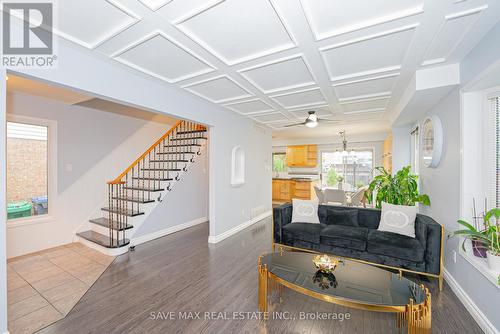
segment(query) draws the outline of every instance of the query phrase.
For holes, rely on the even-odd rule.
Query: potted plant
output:
[[[380,174],[374,177],[373,181],[370,184],[366,194],[369,203],[375,202],[376,208],[381,208],[382,202],[398,205],[414,206],[416,202],[426,205],[430,205],[430,200],[428,195],[423,194],[419,194],[417,182],[418,176],[410,173],[411,166],[407,166],[398,171],[394,176],[383,167],[377,167],[375,168]],[[375,199],[374,197],[374,193],[376,193]]]
[[[459,224],[465,227],[465,229],[458,230],[450,233],[448,237],[462,236],[464,240],[462,243],[462,248],[465,252],[465,242],[468,240],[479,242],[487,249],[487,260],[489,268],[497,272],[500,272],[500,227],[499,223],[500,215],[500,208],[495,208],[488,211],[484,216],[484,229],[480,231],[477,228],[463,220],[458,220]]]

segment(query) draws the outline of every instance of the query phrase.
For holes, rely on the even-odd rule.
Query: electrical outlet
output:
[[[457,261],[457,252],[455,251],[453,251],[453,260],[455,264]]]

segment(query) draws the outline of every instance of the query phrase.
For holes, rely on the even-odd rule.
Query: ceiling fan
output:
[[[307,117],[304,122],[286,125],[283,127],[287,127],[300,126],[304,125],[307,127],[312,128],[317,127],[319,123],[336,123],[340,121],[332,120],[319,119],[315,113],[315,111],[309,111]]]

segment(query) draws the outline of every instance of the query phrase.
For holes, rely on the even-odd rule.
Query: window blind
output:
[[[494,100],[494,105],[495,127],[495,161],[496,159],[495,168],[495,207],[500,207],[500,135],[500,97],[496,97]]]
[[[488,203],[488,207],[500,207],[500,147],[499,143],[500,137],[500,97],[494,97],[490,99],[491,106],[489,114],[486,121],[486,137],[485,144],[487,169],[486,172],[486,188]]]

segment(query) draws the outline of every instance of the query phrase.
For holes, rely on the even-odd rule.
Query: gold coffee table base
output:
[[[431,333],[431,295],[428,289],[422,283],[421,288],[425,290],[426,297],[423,303],[415,304],[411,298],[406,306],[390,306],[361,303],[340,299],[303,288],[281,279],[267,270],[267,265],[261,263],[261,257],[259,257],[258,268],[259,275],[258,300],[259,311],[264,313],[268,312],[268,294],[273,287],[279,290],[280,298],[281,303],[281,290],[283,286],[298,292],[312,297],[321,300],[339,305],[363,310],[381,312],[396,313],[396,324],[400,333],[417,334],[426,334]],[[269,318],[264,315],[264,319]]]

